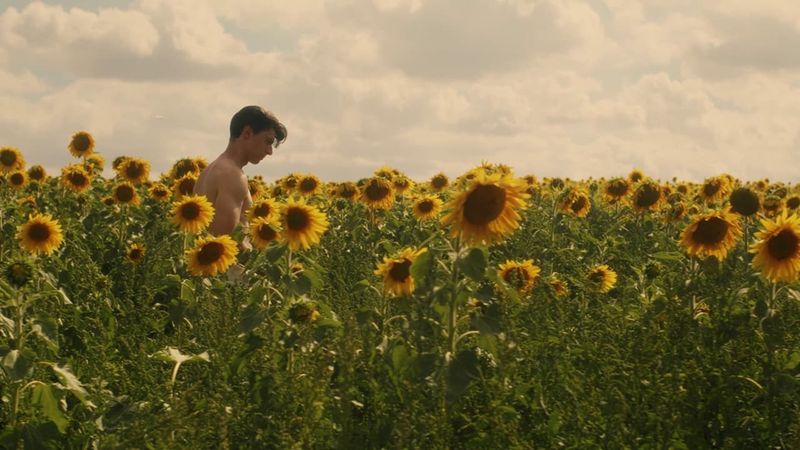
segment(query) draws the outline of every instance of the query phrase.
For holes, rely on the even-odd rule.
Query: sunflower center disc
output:
[[[394,280],[400,282],[404,282],[410,275],[410,271],[411,261],[406,258],[401,262],[393,264],[389,272],[390,277]]]
[[[78,172],[75,172],[68,174],[67,178],[71,184],[75,186],[80,187],[84,186],[88,181],[82,173]]]
[[[0,154],[0,162],[5,166],[9,167],[15,164],[17,159],[15,154],[13,152],[9,151],[5,151],[1,153]]]
[[[431,182],[433,187],[437,189],[441,189],[445,187],[447,184],[447,179],[443,177],[435,177]]]
[[[74,142],[74,147],[77,151],[82,152],[86,151],[89,147],[90,143],[88,136],[84,135],[79,135],[75,137]]]
[[[257,217],[267,217],[270,213],[270,208],[268,204],[259,204],[254,210],[254,216]]]
[[[310,192],[314,190],[317,186],[317,183],[312,179],[305,179],[301,182],[300,186],[300,190],[304,192]]]
[[[585,197],[581,196],[576,199],[571,205],[571,209],[576,213],[582,210],[586,204],[586,201]]]
[[[12,184],[18,186],[23,184],[24,182],[24,178],[22,174],[18,173],[14,173],[13,175],[12,173],[11,180]]]
[[[615,182],[610,184],[607,191],[610,194],[615,197],[620,197],[624,195],[627,191],[628,187],[626,183],[622,181],[618,181],[620,182]]]
[[[430,200],[424,200],[419,204],[418,208],[420,212],[425,213],[429,213],[433,208],[433,202]]]
[[[143,168],[141,164],[134,162],[132,162],[127,165],[125,170],[126,176],[130,179],[138,179],[143,173]]]
[[[641,207],[645,208],[649,207],[653,205],[659,200],[660,196],[660,190],[649,184],[645,184],[638,192],[637,199],[637,205]]]
[[[201,265],[209,265],[219,260],[223,254],[224,250],[223,244],[216,242],[209,242],[203,246],[197,255],[198,261]]]
[[[604,273],[601,271],[595,271],[591,273],[590,273],[589,277],[588,277],[591,282],[600,284],[604,279]]]
[[[500,216],[504,208],[505,204],[506,193],[504,189],[492,184],[487,185],[479,185],[473,192],[469,194],[464,204],[464,218],[471,224],[481,226],[488,224]]]
[[[262,240],[267,241],[271,241],[275,239],[277,235],[275,231],[271,226],[267,225],[261,225],[258,230],[258,235]]]
[[[720,218],[714,217],[700,221],[696,229],[692,235],[693,240],[703,245],[714,245],[720,243],[726,236],[729,226],[728,222]]]
[[[792,197],[787,200],[786,204],[787,208],[792,209],[797,209],[800,205],[800,197]]]
[[[719,182],[710,182],[712,183],[707,183],[703,186],[704,194],[708,197],[710,197],[714,195],[719,191],[721,187]]]
[[[371,200],[376,201],[380,200],[386,197],[389,193],[389,188],[385,186],[375,182],[368,184],[366,189],[366,193],[367,197]]]
[[[39,169],[35,168],[30,170],[29,175],[32,179],[36,180],[40,180],[43,176],[43,172]]]
[[[28,235],[30,239],[36,242],[42,242],[47,241],[50,236],[51,232],[49,227],[47,224],[39,223],[34,223],[29,227]]]
[[[287,222],[288,228],[294,231],[304,231],[308,226],[310,222],[310,218],[307,213],[307,212],[302,209],[298,208],[290,208],[287,214]]]
[[[767,246],[770,254],[776,259],[780,261],[794,256],[797,252],[800,240],[796,234],[791,230],[785,229],[769,240]]]
[[[132,201],[134,194],[133,189],[129,186],[124,185],[117,188],[117,197],[120,202],[126,203]]]
[[[130,257],[130,259],[135,260],[139,260],[142,256],[142,252],[139,248],[131,250]]]
[[[193,192],[195,181],[194,179],[190,178],[186,179],[184,179],[179,185],[179,192],[183,195],[189,195]]]
[[[198,204],[193,202],[189,203],[185,203],[181,209],[181,215],[183,219],[190,220],[195,220],[200,214],[200,209]]]
[[[759,205],[759,201],[757,195],[748,189],[746,188],[740,188],[733,192],[730,197],[730,201],[733,211],[744,216],[749,216],[754,214],[758,211]]]

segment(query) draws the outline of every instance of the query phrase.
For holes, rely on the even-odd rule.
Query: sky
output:
[[[624,176],[636,167],[652,178],[698,181],[725,172],[743,180],[800,181],[800,2],[793,0],[433,0],[84,0],[0,1],[0,145],[20,148],[29,164],[42,164],[52,175],[74,160],[66,149],[73,132],[87,130],[96,138],[96,149],[109,162],[121,154],[149,159],[154,174],[166,171],[179,158],[197,155],[212,161],[227,147],[230,117],[244,105],[258,104],[273,112],[288,128],[288,140],[259,164],[244,167],[246,175],[262,175],[269,181],[292,172],[312,173],[327,181],[358,180],[386,164],[420,181],[442,171],[452,178],[485,161],[510,165],[516,174],[579,179]]]

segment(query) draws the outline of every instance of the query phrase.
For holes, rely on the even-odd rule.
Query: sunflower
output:
[[[150,187],[149,191],[149,195],[155,200],[160,201],[167,201],[170,195],[170,190],[164,184],[160,183],[155,183]]]
[[[275,201],[270,198],[263,197],[254,201],[253,203],[247,212],[248,220],[252,221],[258,218],[265,218],[268,220],[274,217],[278,214],[279,206]]]
[[[278,181],[281,187],[288,193],[292,192],[296,188],[299,181],[299,178],[297,174],[289,174]]]
[[[25,286],[33,277],[34,273],[34,268],[30,262],[23,258],[15,258],[3,268],[3,273],[5,277],[9,282],[9,283],[18,288]]]
[[[547,282],[548,286],[552,289],[554,294],[558,297],[566,296],[569,292],[569,289],[567,283],[559,278],[554,274],[548,278]]]
[[[370,208],[381,209],[390,209],[394,203],[395,197],[394,191],[390,182],[383,178],[379,177],[372,177],[361,187],[359,199]]]
[[[389,181],[393,181],[396,177],[401,176],[400,172],[396,169],[388,166],[382,166],[374,171],[373,175],[379,177],[383,178]]]
[[[34,254],[50,254],[60,246],[63,240],[62,228],[59,223],[48,214],[41,214],[37,213],[29,216],[28,222],[19,227],[17,237],[20,241],[21,246],[26,250]]]
[[[145,249],[143,245],[139,243],[135,243],[130,245],[127,251],[127,259],[135,264],[139,263],[144,259]]]
[[[47,177],[45,169],[40,165],[34,165],[29,168],[27,173],[31,181],[42,182],[40,181],[45,181],[46,177]]]
[[[614,177],[603,185],[603,194],[605,199],[608,203],[613,204],[620,202],[627,196],[631,189],[631,185],[629,181],[620,177]]]
[[[528,196],[524,191],[524,184],[514,179],[512,175],[503,175],[499,173],[491,175],[480,174],[473,180],[468,188],[449,201],[446,207],[450,212],[441,219],[441,224],[451,227],[451,236],[455,237],[460,234],[465,243],[469,244],[478,243],[483,241],[490,242],[500,241],[512,233],[520,226],[520,216],[517,211],[525,207]]]
[[[72,137],[68,147],[71,154],[75,157],[86,157],[92,153],[94,149],[95,143],[93,136],[89,133],[85,131],[77,131]]]
[[[293,304],[289,309],[288,312],[289,319],[293,322],[300,324],[312,322],[316,321],[319,318],[320,314],[315,303],[305,299],[303,299]]]
[[[198,177],[194,173],[189,173],[180,178],[175,180],[172,186],[173,193],[175,198],[179,199],[183,197],[183,196],[192,195],[194,191],[194,187]]]
[[[773,195],[767,195],[762,204],[762,208],[765,215],[769,217],[773,217],[779,214],[783,208],[783,201],[780,197]]]
[[[596,265],[589,270],[587,274],[587,279],[591,287],[601,293],[606,293],[612,289],[615,285],[617,280],[617,273],[607,265],[603,264],[601,265]]]
[[[104,205],[108,206],[112,206],[116,204],[115,200],[113,196],[106,196],[101,199],[101,200]]]
[[[746,187],[741,187],[736,189],[730,194],[729,201],[731,207],[731,211],[745,217],[754,215],[760,210],[760,201],[757,193]]]
[[[406,247],[393,257],[384,257],[383,261],[373,273],[383,278],[384,287],[384,291],[393,296],[411,295],[415,288],[414,280],[410,273],[410,269],[417,257],[428,250],[425,248],[415,249],[411,247]]]
[[[499,266],[498,271],[498,277],[510,286],[516,290],[519,295],[523,295],[532,289],[539,276],[541,270],[538,266],[534,265],[532,260],[529,259],[521,262],[519,261],[508,260]]]
[[[266,186],[263,180],[260,176],[256,176],[248,180],[248,190],[252,198],[256,198],[262,196],[267,191]]]
[[[564,194],[560,203],[559,208],[563,211],[580,218],[586,217],[591,207],[591,205],[588,194],[584,191],[578,189],[574,189]]]
[[[435,219],[440,213],[443,201],[436,196],[432,195],[425,195],[415,199],[413,206],[413,213],[418,221],[426,221]]]
[[[126,181],[113,186],[112,193],[115,203],[120,204],[127,204],[138,205],[140,201],[138,194],[134,186]]]
[[[173,208],[171,212],[171,221],[176,224],[181,231],[187,233],[198,233],[206,229],[212,221],[215,213],[213,206],[204,195],[188,195],[173,203]]]
[[[440,172],[432,177],[429,183],[431,188],[433,192],[440,192],[446,188],[449,184],[449,179],[445,174]]]
[[[23,206],[29,207],[35,209],[37,208],[37,205],[36,198],[30,195],[27,195],[29,196],[23,197],[17,200],[18,205]]]
[[[719,261],[723,260],[739,238],[742,232],[738,216],[733,213],[721,211],[702,214],[696,217],[682,232],[680,243],[689,255],[701,257],[712,256],[716,257]]]
[[[785,205],[786,209],[792,211],[797,210],[800,206],[800,196],[796,195],[792,195],[786,199]]]
[[[18,170],[22,170],[26,164],[21,153],[17,148],[9,146],[5,146],[0,149],[0,173],[7,173]]]
[[[400,175],[393,179],[392,182],[393,187],[397,195],[402,195],[414,186],[414,183],[408,177]]]
[[[122,156],[116,157],[112,162],[112,169],[116,171],[118,171],[119,167],[127,160],[131,158],[127,156]]]
[[[170,177],[174,179],[180,178],[187,174],[192,174],[199,175],[201,169],[195,160],[195,159],[186,157],[180,159],[173,164],[170,171]]]
[[[12,187],[16,189],[23,189],[28,182],[28,176],[26,172],[21,170],[19,170],[10,173],[7,177],[9,183]]]
[[[321,183],[318,177],[309,174],[300,176],[297,186],[297,191],[300,195],[305,196],[313,196],[317,192],[320,187]]]
[[[121,178],[129,182],[134,185],[138,185],[141,184],[149,178],[150,167],[150,163],[146,160],[138,158],[132,158],[128,157],[116,169],[117,175]]]
[[[105,164],[105,160],[101,154],[97,153],[92,153],[85,159],[84,166],[87,170],[93,173],[102,172]]]
[[[703,200],[707,203],[715,203],[723,199],[730,191],[730,185],[727,177],[720,176],[712,177],[705,180],[700,190],[700,194]]]
[[[280,217],[280,223],[283,230],[282,237],[288,244],[291,250],[296,250],[300,248],[307,250],[313,245],[319,243],[322,235],[327,229],[329,225],[327,217],[314,206],[306,204],[304,200],[289,199],[287,203],[281,208]]]
[[[755,242],[749,246],[749,251],[756,254],[752,261],[753,268],[760,269],[764,277],[773,282],[793,282],[800,278],[800,218],[794,214],[789,215],[785,210],[775,220],[765,218],[761,220],[761,229],[755,233]]]
[[[226,271],[235,262],[238,251],[236,242],[228,235],[222,235],[218,236],[207,236],[199,238],[196,242],[195,247],[186,251],[185,258],[190,274],[197,276],[213,276]]]
[[[272,242],[277,240],[280,236],[280,225],[276,216],[270,217],[258,217],[250,221],[249,230],[252,243],[258,250],[263,250]]]
[[[350,182],[344,182],[338,184],[336,191],[336,195],[341,198],[347,199],[351,199],[355,197],[358,193],[358,188],[354,183]]]
[[[661,187],[659,184],[651,180],[641,180],[633,192],[632,202],[634,209],[639,212],[647,211],[656,209],[658,205],[664,198]]]
[[[61,181],[67,188],[75,192],[80,193],[85,191],[91,187],[91,177],[80,164],[72,164],[62,168]]]
[[[634,168],[629,174],[628,176],[628,180],[632,183],[636,183],[644,179],[644,175],[642,171],[638,169]]]
[[[664,222],[669,223],[674,223],[679,222],[685,217],[687,213],[687,209],[683,202],[678,202],[669,204],[664,208],[662,210],[663,218]]]

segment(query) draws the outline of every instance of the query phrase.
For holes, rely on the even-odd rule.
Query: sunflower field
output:
[[[637,169],[619,177],[579,180],[515,175],[509,165],[484,163],[454,179],[440,173],[427,180],[413,180],[390,166],[379,168],[368,179],[325,183],[312,174],[293,173],[268,183],[257,175],[248,181],[254,205],[246,212],[250,226],[216,238],[206,231],[214,215],[213,204],[192,190],[206,160],[183,158],[158,176],[144,158],[122,156],[112,160],[113,178],[102,176],[106,162],[88,131],[74,134],[67,148],[76,161],[51,175],[40,165],[27,166],[23,152],[8,145],[0,150],[0,448],[13,448],[447,449],[610,448],[677,449],[722,448],[800,448],[800,185],[766,180],[740,180],[729,174],[712,175],[703,182],[652,179]]]

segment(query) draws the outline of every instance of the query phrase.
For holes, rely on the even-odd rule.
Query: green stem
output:
[[[448,336],[449,345],[448,346],[450,358],[454,358],[456,353],[456,347],[457,341],[456,337],[457,319],[458,321],[457,312],[458,278],[458,267],[457,262],[460,255],[461,245],[461,237],[460,233],[456,238],[455,252],[455,256],[452,263],[452,268],[451,272],[452,276],[452,292],[449,305]]]

